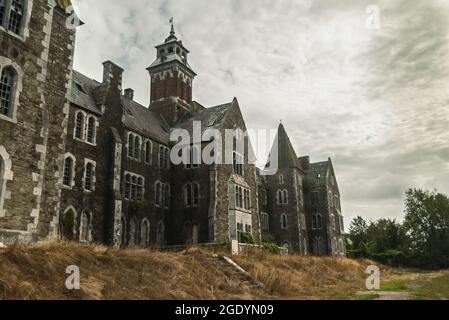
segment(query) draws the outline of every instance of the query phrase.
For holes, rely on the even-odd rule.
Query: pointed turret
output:
[[[279,126],[275,142],[269,155],[274,155],[276,151],[275,149],[277,146],[278,162],[278,168],[282,169],[289,168],[296,168],[302,170],[301,164],[291,143],[291,142],[282,122],[281,122]]]

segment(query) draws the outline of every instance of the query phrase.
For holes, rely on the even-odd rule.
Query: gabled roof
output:
[[[193,122],[196,121],[201,122],[201,128],[202,133],[207,129],[216,128],[214,129],[220,128],[227,114],[232,108],[234,104],[234,100],[232,102],[208,108],[201,109],[197,112],[180,120],[175,126],[177,128],[184,129],[190,132],[193,132]]]
[[[287,133],[283,125],[284,124],[280,124],[278,128],[277,136],[276,137],[277,141],[278,153],[278,168],[282,169],[289,168],[296,168],[302,170],[301,164],[291,143]],[[273,155],[276,150],[273,149],[277,146],[274,143],[271,151],[269,155]]]
[[[164,144],[168,144],[170,137],[170,130],[168,125],[158,113],[154,112],[134,101],[123,96],[122,95],[121,100],[124,110],[123,123],[125,127],[143,135],[146,137],[154,139]]]
[[[316,183],[326,182],[328,169],[329,169],[329,161],[323,161],[325,162],[310,163],[309,170],[307,170],[307,176],[315,180]]]
[[[80,107],[97,114],[101,115],[102,111],[97,107],[94,99],[93,90],[101,84],[95,80],[89,78],[79,72],[73,70],[72,75],[71,74],[72,79],[70,97],[70,102]]]

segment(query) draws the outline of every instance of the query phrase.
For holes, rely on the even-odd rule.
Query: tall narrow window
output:
[[[137,197],[139,200],[143,199],[143,194],[144,182],[143,178],[139,177],[137,180]]]
[[[87,141],[90,143],[94,144],[95,142],[96,121],[95,117],[91,116],[88,118],[87,131]]]
[[[148,220],[146,219],[144,219],[141,224],[141,246],[145,247],[149,246],[150,242],[150,224]]]
[[[250,191],[246,189],[244,191],[244,209],[246,210],[250,210]]]
[[[0,115],[11,116],[12,112],[13,87],[15,78],[15,73],[12,68],[6,67],[8,68],[4,68],[1,74],[0,85]]]
[[[83,139],[84,127],[84,115],[82,112],[78,112],[76,115],[75,124],[75,138],[79,139]]]
[[[155,187],[155,202],[157,206],[160,206],[161,204],[162,192],[161,188],[161,184],[160,182],[156,182]]]
[[[17,34],[21,33],[23,17],[24,17],[24,0],[12,0],[11,7],[8,29]]]
[[[128,137],[128,157],[133,158],[134,154],[134,136],[133,134],[129,134]]]
[[[93,187],[93,181],[94,167],[92,163],[87,163],[86,167],[85,168],[85,190],[88,191],[92,191]]]
[[[184,188],[184,197],[186,206],[188,207],[192,206],[192,188],[191,184],[186,184]]]
[[[164,206],[165,208],[169,208],[170,204],[170,185],[168,184],[166,184],[164,188]]]
[[[151,164],[152,160],[152,142],[149,140],[147,140],[145,146],[145,161],[147,164]]]
[[[73,174],[73,168],[74,162],[72,158],[71,157],[67,157],[65,160],[64,168],[63,183],[65,186],[70,187],[72,186]]]
[[[283,200],[282,203],[284,204],[288,204],[288,191],[286,190],[284,190],[282,194],[283,194],[283,198],[282,196]]]
[[[199,185],[197,183],[193,183],[193,206],[198,206],[199,204]]]
[[[4,22],[5,18],[6,4],[6,0],[0,0],[0,26],[2,26]]]
[[[137,195],[137,178],[136,176],[132,176],[131,179],[131,199],[135,199]]]
[[[282,214],[281,217],[281,228],[284,230],[286,230],[288,226],[287,216],[286,214]]]
[[[125,197],[126,199],[130,199],[131,195],[131,175],[127,174],[125,177]]]
[[[168,169],[170,168],[170,150],[169,148],[165,148],[165,168]]]
[[[80,242],[87,242],[89,241],[90,225],[89,217],[87,213],[83,212],[81,215],[80,224]]]
[[[136,136],[134,139],[134,153],[133,155],[134,159],[139,160],[140,158],[141,142],[140,137]]]
[[[5,167],[4,160],[0,154],[0,199],[4,198],[3,197],[3,184],[5,177]],[[0,209],[2,209],[2,204],[0,201]]]

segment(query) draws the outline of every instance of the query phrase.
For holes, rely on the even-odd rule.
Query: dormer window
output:
[[[174,47],[169,47],[168,51],[170,54],[174,52]]]
[[[165,52],[164,49],[162,49],[159,51],[159,55],[162,56],[163,56]]]
[[[178,48],[177,47],[176,52],[179,56],[181,53],[180,49]]]

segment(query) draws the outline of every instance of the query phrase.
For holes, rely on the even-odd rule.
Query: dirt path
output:
[[[372,300],[410,300],[411,296],[409,292],[404,292],[384,291],[364,291],[360,292],[357,292],[356,295],[358,297],[371,296],[375,296],[377,297]]]

